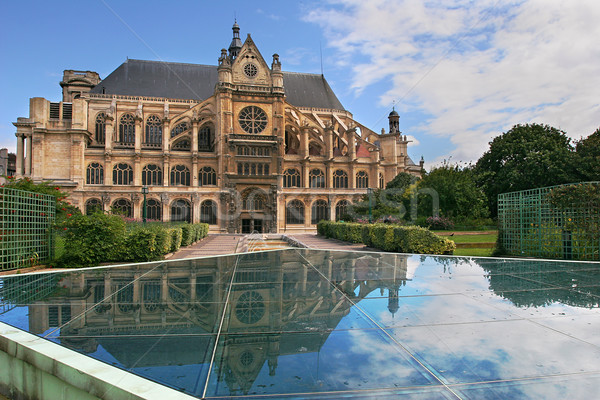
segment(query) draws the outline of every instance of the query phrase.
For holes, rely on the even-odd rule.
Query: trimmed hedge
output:
[[[188,245],[207,236],[208,232],[208,223],[170,225],[159,223],[145,225],[131,224],[125,225],[121,217],[99,213],[95,213],[91,215],[75,215],[62,222],[58,227],[65,234],[65,248],[61,257],[53,263],[68,267],[93,266],[107,262],[142,262],[162,259],[165,254],[178,250],[181,245]]]
[[[451,254],[456,247],[453,241],[438,236],[427,229],[415,226],[404,226],[388,224],[368,224],[350,223],[327,221],[321,221],[317,226],[317,232],[323,236],[356,243],[362,243],[370,247],[392,252],[427,254]]]

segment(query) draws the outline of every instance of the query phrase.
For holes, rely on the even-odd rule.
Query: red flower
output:
[[[71,217],[73,215],[71,214],[67,214],[67,217]]]
[[[63,230],[67,230],[67,227],[64,227]]]
[[[60,188],[58,186],[53,189],[57,190],[60,190]]]

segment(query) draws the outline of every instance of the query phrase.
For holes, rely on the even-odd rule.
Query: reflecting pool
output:
[[[600,385],[600,263],[430,256],[296,249],[288,249],[234,255],[32,275],[17,275],[0,279],[0,320],[81,353],[200,398],[239,397],[340,398],[499,398],[594,398]]]

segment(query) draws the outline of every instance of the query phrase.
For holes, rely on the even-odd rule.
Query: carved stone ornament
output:
[[[107,193],[101,195],[101,200],[104,205],[109,204],[110,202],[110,197]]]
[[[169,199],[169,195],[166,193],[162,193],[160,196],[161,202],[166,204],[167,202],[168,204]]]

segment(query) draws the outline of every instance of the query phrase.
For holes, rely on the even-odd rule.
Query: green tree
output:
[[[581,181],[600,181],[600,127],[596,131],[589,136],[577,142],[575,148],[576,149],[575,166]]]
[[[494,218],[497,214],[497,196],[501,193],[530,189],[572,182],[577,180],[574,167],[574,152],[570,140],[563,131],[546,125],[536,124],[514,125],[509,131],[493,139],[487,152],[477,161],[474,170],[478,184],[482,188],[488,199],[489,211]]]
[[[61,191],[59,187],[49,181],[41,182],[37,183],[32,181],[30,178],[26,177],[18,179],[14,177],[6,177],[6,183],[2,186],[9,188],[44,194],[52,196],[56,199],[56,213],[57,217],[63,217],[68,214],[76,214],[81,212],[77,207],[72,206],[66,199],[68,195],[66,192]]]
[[[490,215],[487,206],[487,199],[482,189],[477,186],[471,166],[462,167],[445,163],[441,166],[433,169],[424,175],[418,183],[419,200],[418,216],[432,216],[433,208],[433,197],[437,196],[439,203],[439,214],[454,221],[458,220],[486,218]]]

